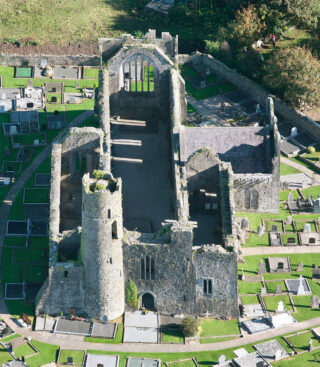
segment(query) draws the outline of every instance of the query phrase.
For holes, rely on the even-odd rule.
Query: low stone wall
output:
[[[90,66],[100,66],[100,57],[97,55],[26,55],[10,54],[6,54],[2,53],[0,56],[0,65],[20,66],[24,65],[35,66],[39,66],[42,59],[46,59],[49,65],[67,65]]]
[[[240,74],[236,71],[230,68],[210,55],[197,53],[189,57],[180,54],[178,58],[179,65],[191,61],[193,64],[202,63],[212,69],[216,73],[256,100],[259,104],[265,105],[266,99],[269,95],[268,91],[263,88],[248,78]],[[273,96],[275,112],[291,121],[295,125],[304,129],[310,133],[315,138],[320,141],[320,125],[300,112],[290,107],[279,99]]]

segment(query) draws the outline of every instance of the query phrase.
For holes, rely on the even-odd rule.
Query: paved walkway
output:
[[[314,175],[315,179],[315,181],[318,181],[314,184],[318,185],[320,182],[320,175],[318,174],[317,174],[305,166],[289,159],[281,156],[281,163],[283,163],[287,165],[297,169],[309,176],[311,179]]]
[[[256,255],[275,254],[281,254],[312,253],[320,253],[320,246],[267,246],[263,247],[242,247],[242,252],[244,256]]]
[[[51,151],[51,144],[43,149],[32,162],[23,172],[16,182],[13,184],[0,208],[0,265],[2,260],[2,254],[4,239],[6,232],[7,222],[10,210],[13,203],[16,197],[27,181],[38,168],[46,158],[50,155]],[[74,127],[80,124],[95,113],[93,110],[88,110],[81,114],[71,121],[71,123],[59,133],[55,139],[61,138],[70,127]],[[1,317],[13,327],[10,317],[2,292],[0,292],[0,317]],[[1,283],[1,271],[0,273],[0,285]]]
[[[190,96],[186,96],[187,102],[191,104],[190,105],[196,109],[198,113],[199,113],[204,117],[212,122],[213,125],[218,126],[223,126],[225,122],[223,118],[218,115],[217,110],[212,108],[208,108],[204,102],[200,100],[196,100],[196,99]]]

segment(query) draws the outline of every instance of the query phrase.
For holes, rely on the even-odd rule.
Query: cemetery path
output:
[[[213,125],[219,126],[223,126],[225,122],[225,120],[219,116],[218,115],[216,110],[211,108],[210,110],[201,100],[197,100],[194,98],[188,95],[187,97],[186,95],[187,102],[191,104],[191,106],[195,108],[201,115],[205,117],[213,123]]]
[[[243,248],[242,246],[242,250],[243,256],[257,255],[278,254],[291,254],[302,253],[300,254],[307,253],[320,253],[320,246],[294,246],[290,247],[286,246],[277,246],[269,247],[271,246],[268,246],[264,247],[251,247]]]
[[[256,343],[266,339],[273,338],[290,333],[294,333],[307,328],[311,328],[320,325],[320,317],[318,317],[313,319],[302,322],[298,322],[284,327],[269,330],[255,334],[247,335],[241,338],[218,343],[198,344],[185,345],[183,344],[158,344],[136,343],[113,344],[109,344],[85,342],[83,336],[58,334],[46,332],[36,332],[29,329],[15,327],[16,332],[24,336],[30,336],[34,339],[46,343],[58,345],[63,349],[80,350],[95,350],[119,352],[134,352],[147,353],[151,352],[166,353],[192,352],[220,350],[230,348],[237,348],[250,343]]]
[[[283,163],[294,168],[295,168],[304,173],[310,177],[314,177],[312,176],[314,175],[317,182],[316,184],[319,184],[320,182],[320,175],[318,174],[316,174],[311,170],[303,165],[296,162],[294,162],[287,158],[283,157],[281,157],[281,163]]]
[[[16,197],[27,181],[42,163],[49,155],[51,152],[51,144],[44,148],[27,168],[23,172],[11,188],[8,193],[0,208],[0,264],[2,260],[2,252],[3,248],[4,238],[6,234],[7,222],[10,210],[13,203]],[[70,122],[70,124],[59,133],[56,138],[57,139],[61,138],[66,131],[71,127],[77,126],[94,114],[94,110],[88,110],[78,116]],[[9,311],[8,311],[2,292],[0,292],[0,317],[4,319],[11,326],[17,327],[10,319]],[[0,284],[2,284],[1,281],[1,272],[0,275]]]

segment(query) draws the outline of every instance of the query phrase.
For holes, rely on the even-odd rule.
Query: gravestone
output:
[[[201,80],[200,83],[200,88],[206,88],[207,86],[207,84],[205,80]]]
[[[311,309],[318,309],[319,307],[319,303],[320,301],[318,296],[317,295],[313,295],[311,298]]]
[[[258,234],[259,236],[263,236],[265,233],[265,231],[264,226],[260,225],[258,227]]]
[[[313,344],[313,340],[311,339],[310,338],[308,345],[308,351],[311,352],[314,350]]]
[[[33,85],[32,79],[29,79],[27,83],[27,85],[30,89],[31,87],[32,89]]]
[[[80,89],[79,81],[76,81],[75,83],[75,87],[76,89]]]
[[[317,222],[318,225],[320,225],[320,217],[318,217]]]
[[[289,192],[288,194],[287,201],[289,202],[293,202],[293,196],[292,192]]]
[[[295,270],[298,272],[303,272],[304,268],[304,266],[302,262],[301,261],[298,265],[297,269]]]
[[[277,308],[276,312],[277,311],[279,313],[284,312],[284,305],[283,301],[279,301]]]
[[[305,295],[305,292],[303,284],[303,278],[301,274],[300,276],[299,281],[298,292],[297,290],[297,295]]]
[[[241,280],[245,280],[245,276],[243,268],[242,269],[242,273]]]
[[[280,360],[282,356],[281,351],[280,349],[277,349],[275,355],[275,360]]]
[[[263,289],[262,287],[260,293],[262,297],[267,295],[267,290],[264,286]]]
[[[320,279],[320,269],[316,266],[312,268],[312,274],[314,279]]]
[[[271,232],[278,232],[278,229],[277,225],[272,225]]]
[[[258,274],[265,274],[266,272],[266,265],[264,260],[262,258],[261,260],[258,267]]]
[[[241,228],[244,230],[249,230],[249,222],[248,217],[247,219],[246,217],[242,219],[241,224]]]
[[[305,223],[304,226],[303,232],[306,233],[311,233],[311,227],[310,223]]]
[[[10,156],[10,150],[8,146],[5,146],[5,156]]]
[[[67,364],[73,364],[74,362],[73,361],[73,357],[69,356],[68,358],[67,356]]]
[[[292,216],[287,216],[286,219],[286,225],[292,225],[293,219],[292,221]]]
[[[4,177],[3,182],[4,185],[9,185],[10,183],[10,179],[8,177]]]
[[[106,324],[108,323],[108,318],[105,314],[103,317],[103,323]]]
[[[39,144],[39,139],[35,139],[33,143],[34,146],[38,146]]]
[[[298,132],[297,127],[293,127],[291,130],[291,135],[290,133],[291,137],[294,137],[298,135]]]
[[[225,355],[221,355],[218,360],[218,364],[220,365],[226,362],[226,356]]]
[[[282,292],[282,288],[280,284],[279,284],[277,285],[276,286],[276,294],[281,294]]]
[[[288,240],[288,242],[286,243],[291,244],[295,244],[296,242],[295,238],[293,237],[289,237]]]
[[[14,135],[17,134],[17,128],[14,124],[13,126],[10,126],[10,130],[9,133],[10,135]]]

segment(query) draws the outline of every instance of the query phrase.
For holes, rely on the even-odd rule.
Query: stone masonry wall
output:
[[[9,54],[5,54],[1,53],[0,56],[0,65],[21,66],[25,65],[34,66],[39,66],[42,59],[46,59],[49,65],[63,65],[86,66],[100,66],[100,57],[96,55],[34,55],[27,55]]]

